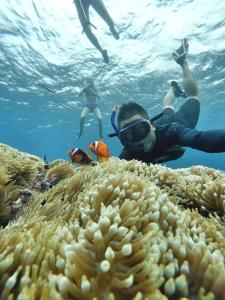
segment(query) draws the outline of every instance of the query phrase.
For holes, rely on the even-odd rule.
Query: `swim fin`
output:
[[[187,98],[187,96],[184,90],[183,92],[176,81],[171,81],[171,85],[173,88],[174,96],[176,97],[180,97]]]
[[[186,38],[185,37],[182,41],[182,45],[174,52],[173,51],[172,55],[177,64],[182,65],[186,59],[186,57],[188,53],[189,46],[188,42]]]
[[[108,64],[109,62],[108,53],[107,55],[107,50],[102,50],[102,55],[105,63]]]

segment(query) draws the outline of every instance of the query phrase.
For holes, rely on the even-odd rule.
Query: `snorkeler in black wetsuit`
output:
[[[114,26],[114,23],[105,6],[102,0],[74,0],[80,22],[86,35],[92,44],[99,50],[103,57],[105,63],[108,63],[109,61],[107,50],[103,49],[102,48],[99,43],[96,37],[93,33],[91,29],[91,27],[97,28],[90,22],[89,13],[89,9],[91,5],[95,10],[108,25],[112,34],[117,40],[119,39],[119,35]]]
[[[225,130],[199,131],[195,129],[198,120],[200,108],[197,85],[190,71],[186,58],[188,51],[188,44],[187,39],[184,39],[181,46],[173,53],[173,57],[177,64],[181,66],[183,73],[183,81],[185,92],[184,96],[188,98],[177,112],[174,112],[173,104],[174,98],[174,88],[173,84],[164,99],[164,110],[154,121],[150,119],[144,108],[135,102],[130,102],[121,106],[117,120],[118,126],[116,125],[115,118],[117,108],[114,107],[111,118],[112,125],[115,131],[115,133],[109,135],[110,137],[114,136],[118,136],[124,148],[119,157],[127,160],[136,159],[148,163],[160,163],[176,159],[183,155],[185,149],[182,147],[190,147],[202,151],[214,153],[219,152],[225,152]]]

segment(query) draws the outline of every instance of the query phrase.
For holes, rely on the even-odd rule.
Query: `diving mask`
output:
[[[115,131],[116,132],[108,135],[109,137],[113,137],[117,136],[120,140],[123,145],[126,144],[136,143],[147,137],[151,130],[151,123],[152,123],[161,117],[163,113],[161,113],[156,116],[149,121],[150,120],[142,119],[138,119],[131,122],[121,129],[119,129],[115,122],[116,112],[112,110],[111,119],[111,123]]]
[[[120,130],[119,134],[119,138],[123,145],[124,144],[136,143],[138,142],[147,137],[147,136],[150,132],[151,128],[150,123],[150,121],[142,119],[138,119],[129,123],[127,126]]]

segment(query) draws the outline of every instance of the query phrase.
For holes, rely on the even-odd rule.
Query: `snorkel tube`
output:
[[[115,120],[116,118],[116,112],[114,109],[111,114],[111,124],[112,126],[115,131],[115,132],[108,135],[110,137],[115,137],[115,136],[119,137],[119,133],[120,131],[117,125]]]

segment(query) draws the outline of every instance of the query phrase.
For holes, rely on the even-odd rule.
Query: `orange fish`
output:
[[[80,148],[73,148],[68,150],[68,153],[73,163],[76,163],[82,165],[90,165],[94,162],[93,161],[90,155],[86,152]]]
[[[101,141],[96,141],[90,144],[89,147],[89,148],[97,157],[98,162],[103,162],[109,160],[110,155],[110,151],[108,147],[104,142],[100,140]]]

